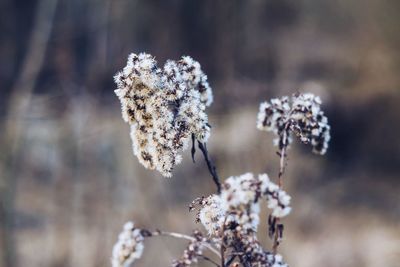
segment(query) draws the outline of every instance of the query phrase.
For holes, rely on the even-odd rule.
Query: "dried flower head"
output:
[[[222,206],[222,201],[219,195],[212,195],[200,201],[201,208],[198,213],[198,218],[197,216],[198,221],[202,223],[205,228],[208,232],[210,236],[217,236],[220,231],[223,224],[226,212]]]
[[[221,231],[225,224],[225,229],[229,229],[232,224],[246,233],[250,232],[256,232],[259,222],[260,202],[263,198],[266,199],[268,206],[272,211],[272,216],[276,218],[280,218],[288,215],[291,209],[289,206],[291,197],[278,187],[275,183],[271,182],[267,174],[263,174],[255,176],[249,172],[240,176],[234,177],[230,177],[222,184],[222,190],[220,195],[212,195],[205,199],[201,199],[200,203],[201,207],[198,213],[198,219],[204,226],[211,236],[219,237],[222,234]]]
[[[112,267],[127,267],[135,261],[141,257],[144,247],[143,242],[144,238],[142,234],[140,229],[135,229],[133,222],[127,222],[124,226],[122,231],[119,236],[116,244],[114,245],[113,249],[111,263],[112,261]]]
[[[181,161],[180,151],[186,149],[192,133],[199,142],[206,142],[210,134],[210,128],[205,108],[212,103],[212,91],[207,81],[207,77],[202,71],[198,62],[187,56],[178,61],[167,61],[162,69],[157,67],[157,63],[151,55],[143,53],[137,55],[132,53],[128,58],[127,64],[122,71],[116,74],[114,78],[118,88],[115,92],[121,102],[122,116],[125,121],[131,125],[131,136],[134,154],[138,157],[140,163],[150,169],[155,169],[170,178],[173,167]]]
[[[330,127],[327,119],[320,107],[322,102],[319,97],[309,93],[305,94],[295,94],[290,98],[285,96],[280,98],[271,99],[271,101],[261,103],[257,123],[257,128],[261,130],[270,131],[276,134],[278,138],[274,140],[274,144],[279,146],[280,149],[289,145],[292,141],[290,133],[292,132],[300,138],[301,142],[312,145],[314,152],[321,155],[326,153],[330,137]]]

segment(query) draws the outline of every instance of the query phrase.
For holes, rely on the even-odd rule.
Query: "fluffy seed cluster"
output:
[[[198,262],[198,257],[202,255],[203,246],[202,244],[208,240],[204,237],[203,237],[202,233],[198,231],[194,231],[193,236],[196,240],[191,241],[185,250],[184,249],[183,255],[180,260],[176,260],[172,263],[172,267],[187,267],[192,265],[193,264]]]
[[[212,195],[206,198],[200,200],[200,204],[202,208],[198,211],[197,220],[202,223],[208,232],[210,236],[217,236],[220,231],[223,224],[226,212],[222,207],[222,201],[219,195]]]
[[[220,240],[223,246],[235,253],[242,253],[241,260],[247,262],[252,266],[275,267],[287,265],[281,261],[280,255],[274,255],[264,250],[258,241],[256,236],[259,223],[260,201],[264,198],[272,212],[271,216],[274,218],[280,218],[290,214],[290,196],[278,187],[275,183],[271,182],[267,174],[263,174],[256,176],[250,173],[247,173],[236,177],[230,177],[226,179],[222,186],[222,190],[220,195],[214,195],[196,200],[201,207],[197,214],[197,218],[203,225],[209,233],[210,237]]]
[[[247,173],[240,176],[234,177],[230,177],[222,184],[222,190],[220,195],[212,195],[199,201],[201,207],[198,213],[198,219],[208,231],[210,235],[217,236],[219,235],[224,223],[227,224],[234,222],[242,229],[256,231],[259,223],[260,202],[263,198],[266,199],[268,206],[272,211],[272,216],[276,218],[284,217],[289,214],[291,210],[290,206],[290,196],[269,179],[268,174],[262,174],[255,176],[251,173]]]
[[[144,238],[142,234],[140,229],[135,229],[133,222],[127,222],[124,226],[122,231],[119,236],[117,242],[114,246],[113,249],[111,263],[112,261],[112,267],[127,267],[131,264],[136,260],[140,258],[143,252],[144,247],[143,242]]]
[[[146,168],[159,170],[165,177],[170,177],[173,167],[181,161],[180,151],[186,148],[192,134],[201,142],[206,142],[210,134],[210,128],[205,110],[213,101],[212,91],[207,81],[207,77],[202,71],[199,63],[188,56],[184,56],[178,61],[167,60],[163,68],[158,68],[155,59],[149,54],[142,53],[138,55],[132,53],[128,58],[127,64],[122,71],[116,74],[114,78],[118,88],[115,92],[121,102],[122,116],[125,121],[130,124],[134,153]]]
[[[261,174],[257,177],[250,173],[247,173],[237,177],[230,177],[225,181],[221,195],[223,206],[223,208],[229,212],[239,212],[237,211],[245,208],[250,211],[249,218],[244,217],[242,220],[247,220],[251,224],[251,228],[256,230],[259,220],[258,216],[259,212],[259,202],[264,196],[266,199],[269,207],[272,211],[272,216],[279,218],[283,217],[289,214],[291,209],[289,206],[290,202],[290,196],[286,194],[286,192],[282,190],[274,183],[270,180],[267,174]]]
[[[292,140],[290,133],[292,132],[300,138],[301,142],[312,145],[314,152],[322,155],[326,153],[330,139],[330,126],[327,118],[321,108],[321,98],[310,93],[304,94],[294,94],[291,98],[284,96],[284,97],[272,99],[268,102],[261,103],[258,115],[257,124],[257,129],[274,132],[279,137],[274,140],[274,144],[281,149],[288,146]]]

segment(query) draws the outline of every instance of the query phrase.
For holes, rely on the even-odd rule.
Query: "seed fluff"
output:
[[[155,60],[150,54],[142,53],[138,55],[132,53],[128,58],[127,64],[122,71],[116,74],[114,78],[117,85],[115,92],[121,103],[122,117],[131,127],[130,135],[132,140],[134,153],[142,165],[149,169],[157,169],[163,176],[170,177],[174,166],[182,161],[181,151],[187,148],[192,133],[198,141],[206,143],[210,135],[210,128],[205,110],[213,101],[212,91],[207,81],[207,77],[202,71],[199,63],[188,56],[184,56],[178,61],[167,60],[163,68],[158,68]]]

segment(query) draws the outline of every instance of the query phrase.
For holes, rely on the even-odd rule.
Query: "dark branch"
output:
[[[230,266],[232,262],[233,262],[236,257],[236,255],[232,255],[227,261],[225,265],[226,267]]]
[[[196,150],[195,145],[195,136],[196,135],[192,134],[192,143],[191,154],[193,163],[195,163],[195,154]]]
[[[207,261],[218,267],[219,267],[221,266],[210,258],[206,256],[202,255],[199,255],[199,257],[206,261]]]
[[[246,260],[243,256],[240,256],[239,258],[241,263],[242,263],[243,266],[247,267],[251,267],[250,263],[247,261]]]
[[[213,178],[213,180],[217,187],[217,191],[219,195],[221,192],[221,184],[218,175],[216,171],[216,168],[209,157],[207,149],[206,144],[204,144],[199,141],[198,142],[198,146],[200,150],[201,150],[203,154],[208,167],[209,171]]]

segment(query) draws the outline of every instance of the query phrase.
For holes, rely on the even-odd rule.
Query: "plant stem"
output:
[[[233,255],[228,259],[226,263],[226,267],[231,266],[229,265],[233,262],[237,255],[233,254],[235,255]]]
[[[224,257],[225,249],[225,247],[222,243],[220,248],[221,260],[221,266],[224,267],[225,267],[225,257],[224,259],[225,255]]]
[[[289,124],[288,122],[286,127],[285,125],[285,128],[283,132],[282,141],[283,142],[282,147],[279,154],[280,158],[280,167],[278,177],[278,186],[281,188],[283,188],[283,184],[282,177],[285,171],[285,167],[286,163],[285,164],[286,154],[286,150],[288,143],[287,128],[288,130]]]
[[[193,133],[191,137],[192,139],[192,143],[191,154],[193,163],[195,163],[195,151],[196,153],[195,143],[196,139],[195,141],[195,136]]]
[[[282,177],[285,171],[286,161],[285,163],[286,155],[286,151],[288,144],[288,130],[290,125],[290,121],[289,120],[286,124],[282,134],[282,146],[279,154],[280,158],[280,165],[278,177],[278,185],[281,190],[283,187],[283,181]],[[273,245],[272,250],[274,254],[277,254],[278,247],[280,243],[279,241],[280,237],[280,233],[278,229],[275,229]],[[276,218],[275,224],[278,225],[280,220],[280,218]]]
[[[155,232],[151,232],[150,238],[152,236],[167,236],[176,238],[183,239],[191,241],[196,241],[196,239],[194,237],[187,235],[179,233],[162,231],[153,231]],[[202,242],[204,246],[204,247],[208,248],[208,249],[219,257],[221,257],[220,252],[211,245],[210,243],[206,242]]]
[[[272,250],[273,254],[277,254],[277,250],[279,245],[279,235],[278,230],[275,230],[274,239]],[[277,219],[277,223],[279,221],[278,217]]]
[[[204,260],[208,261],[218,267],[222,267],[220,265],[208,257],[203,255],[200,255],[198,256]]]
[[[198,142],[198,146],[200,150],[201,150],[203,154],[208,167],[208,169],[213,178],[213,180],[217,187],[217,191],[219,195],[221,192],[221,185],[216,169],[215,165],[214,165],[209,157],[206,144],[204,142],[204,144],[199,141]]]

